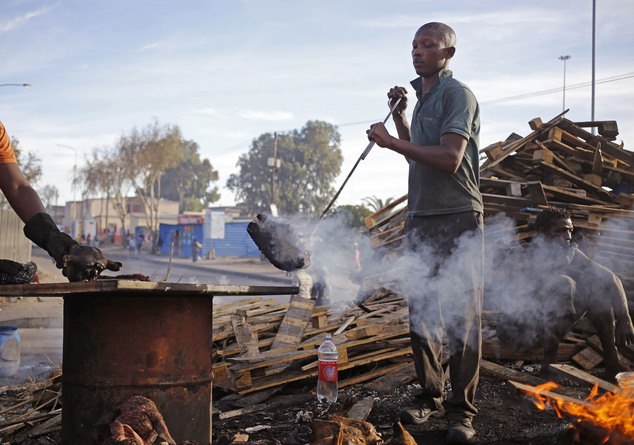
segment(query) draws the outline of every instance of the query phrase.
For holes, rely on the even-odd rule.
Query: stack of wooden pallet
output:
[[[610,259],[609,265],[621,278],[629,291],[634,290],[634,213],[634,197],[632,193],[634,184],[634,153],[613,142],[618,132],[616,122],[574,123],[564,118],[565,112],[545,123],[538,117],[528,122],[532,132],[524,137],[513,133],[504,141],[493,144],[481,150],[481,190],[485,208],[485,226],[487,253],[500,249],[499,242],[509,244],[531,238],[534,234],[533,221],[540,210],[550,205],[569,209],[577,233],[583,233],[584,251],[599,261]],[[403,233],[407,196],[403,196],[364,220],[373,247],[384,250],[388,255],[398,255],[404,247]],[[514,222],[509,228],[486,224],[488,218],[503,213]],[[583,128],[590,125],[598,126],[600,135],[594,135]]]
[[[384,365],[365,375],[356,375],[354,381],[340,382],[340,386],[371,379],[390,372],[401,364],[399,358],[410,353],[408,338],[408,316],[404,298],[390,293],[378,292],[361,306],[352,306],[329,313],[326,307],[314,307],[315,301],[293,297],[289,304],[280,304],[274,300],[245,300],[214,308],[214,386],[242,394],[277,387],[290,382],[311,378],[316,382],[317,370],[317,349],[325,339],[327,333],[331,334],[339,352],[339,370],[344,371],[374,363]]]

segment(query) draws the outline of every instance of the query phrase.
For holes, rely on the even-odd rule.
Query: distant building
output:
[[[115,209],[112,199],[98,198],[79,201],[67,201],[64,210],[63,224],[64,230],[76,237],[80,234],[95,236],[96,232],[102,234],[106,231],[116,236],[116,242],[120,241],[121,220]],[[146,227],[144,207],[140,198],[132,197],[127,199],[126,213],[123,223],[124,228],[126,232],[135,233],[138,227]],[[159,205],[159,215],[178,214],[179,202],[161,199]]]

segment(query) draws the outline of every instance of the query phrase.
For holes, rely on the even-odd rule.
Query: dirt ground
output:
[[[541,412],[530,399],[520,394],[507,382],[481,378],[476,395],[476,404],[479,414],[474,420],[477,444],[502,445],[537,445],[552,444],[563,445],[571,443],[569,423],[559,418],[551,408]],[[339,392],[339,399],[333,407],[324,413],[315,399],[303,404],[284,409],[268,410],[223,420],[214,419],[213,424],[214,441],[218,442],[222,438],[233,438],[237,433],[248,434],[248,443],[284,443],[296,427],[296,419],[299,413],[310,411],[315,418],[326,418],[327,414],[340,411],[349,399],[360,400],[366,397],[374,397],[375,403],[367,421],[373,424],[386,441],[392,436],[392,428],[400,408],[410,405],[419,388],[418,384],[407,384],[388,394],[381,395],[363,390],[361,385],[343,388]],[[424,425],[406,426],[419,445],[445,444],[446,422],[443,415],[430,418]],[[231,405],[237,401],[235,395],[222,398],[222,394],[214,394],[214,405],[223,410],[236,409]],[[305,385],[285,388],[284,393],[289,394],[304,395],[315,389]],[[581,400],[589,394],[590,388],[567,387],[567,395],[573,393]]]

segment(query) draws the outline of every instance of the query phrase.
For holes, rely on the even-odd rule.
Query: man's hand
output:
[[[407,91],[404,87],[396,86],[389,90],[388,95],[387,93],[390,103],[390,107],[393,107],[395,102],[400,98],[401,100],[396,108],[392,112],[393,117],[401,118],[404,117],[404,114],[407,107]]]
[[[615,341],[618,346],[626,346],[634,342],[634,327],[630,321],[625,322],[621,322],[617,321],[616,325],[615,334]]]
[[[374,140],[376,144],[382,147],[388,147],[392,142],[393,137],[390,135],[382,122],[374,124],[365,132],[370,140]]]

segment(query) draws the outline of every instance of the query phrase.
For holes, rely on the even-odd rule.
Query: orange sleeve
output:
[[[12,145],[11,147],[10,139],[2,122],[0,122],[0,164],[13,163],[17,163],[16,157]]]

